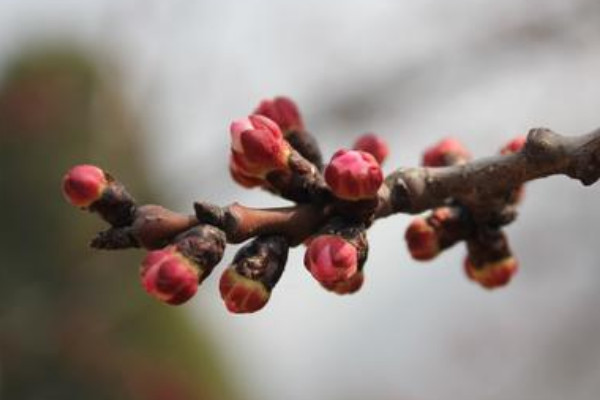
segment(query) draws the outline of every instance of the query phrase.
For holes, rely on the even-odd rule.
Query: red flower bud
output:
[[[270,297],[270,290],[260,281],[248,278],[242,275],[232,268],[228,268],[223,273],[220,280],[219,289],[222,297],[228,310],[233,313],[251,313],[262,309],[266,304]]]
[[[237,167],[247,176],[259,177],[263,177],[271,171],[286,168],[288,159],[291,151],[288,143],[284,140],[283,135],[277,124],[265,117],[258,115],[252,115],[247,118],[237,120],[232,123],[230,128],[232,141],[232,150],[235,155]]]
[[[525,145],[527,139],[526,136],[518,136],[509,142],[501,149],[500,154],[504,155],[518,152],[522,150],[522,149]]]
[[[482,286],[489,289],[505,286],[518,271],[518,262],[514,257],[510,256],[492,262],[488,262],[480,266],[476,266],[473,262],[470,257],[467,256],[464,264],[465,271],[468,277]]]
[[[237,253],[228,269],[222,274],[219,289],[228,311],[235,313],[251,313],[259,310],[265,306],[269,299],[272,291],[283,273],[289,249],[289,244],[283,236],[259,236],[241,248]]]
[[[291,99],[284,97],[277,97],[272,100],[263,100],[259,105],[254,112],[254,114],[262,115],[277,123],[282,131],[299,131],[304,130],[304,125],[301,116],[295,103]]]
[[[162,249],[149,252],[143,261],[140,272],[143,286],[148,293],[158,299],[169,304],[176,305],[184,303],[188,300],[196,293],[199,281],[199,270],[195,264],[178,252],[175,246],[169,246]]]
[[[93,165],[79,165],[70,169],[64,177],[62,183],[63,193],[68,201],[74,206],[83,207],[88,207],[100,198],[108,185],[108,180],[103,170]]]
[[[422,261],[434,259],[440,253],[440,247],[437,233],[434,228],[430,225],[426,219],[417,216],[411,223],[406,230],[405,237],[409,251],[413,259]]]
[[[349,279],[358,272],[358,258],[357,249],[350,243],[339,236],[335,235],[320,235],[311,240],[305,254],[304,263],[306,267],[316,280],[327,287],[331,287],[341,282]]]
[[[354,149],[366,152],[370,154],[377,160],[379,164],[383,164],[384,160],[385,160],[389,153],[389,149],[387,144],[380,137],[375,134],[371,133],[367,133],[358,138],[353,147]]]
[[[263,179],[255,177],[248,175],[246,175],[244,167],[239,164],[238,160],[239,156],[232,152],[230,159],[229,168],[230,174],[233,180],[240,185],[246,188],[251,188],[260,186],[264,183]]]
[[[422,165],[428,167],[438,167],[464,163],[468,161],[471,157],[470,153],[466,149],[459,141],[453,138],[445,138],[433,146],[427,149],[423,154]]]
[[[364,275],[362,271],[358,271],[349,278],[332,284],[322,284],[323,287],[328,290],[341,295],[352,294],[360,290],[364,282]]]
[[[330,162],[325,169],[325,179],[334,194],[341,199],[350,200],[356,200],[367,199],[375,197],[383,181],[383,174],[380,166],[376,159],[370,154],[362,151],[354,150],[339,150],[333,156]]]

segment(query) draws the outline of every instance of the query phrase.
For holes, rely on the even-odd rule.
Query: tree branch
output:
[[[380,192],[380,203],[376,216],[384,217],[394,213],[417,213],[444,205],[450,197],[470,206],[472,210],[498,209],[504,206],[506,202],[505,195],[528,181],[553,175],[562,174],[581,181],[585,185],[591,185],[600,178],[600,128],[583,136],[568,137],[560,135],[548,129],[539,128],[530,130],[524,149],[520,152],[504,155],[484,158],[463,164],[437,168],[402,168],[395,171],[386,178],[385,186]]]
[[[452,199],[466,205],[477,220],[488,221],[506,213],[509,193],[526,182],[552,175],[562,174],[581,181],[585,185],[590,185],[600,179],[600,128],[586,135],[571,137],[562,136],[548,129],[538,128],[530,131],[524,149],[517,153],[484,158],[463,164],[446,167],[429,167],[401,168],[388,175],[378,193],[374,219],[383,218],[396,213],[418,213],[445,205]],[[295,247],[316,232],[333,216],[347,214],[348,202],[333,198],[328,205],[301,204],[293,207],[260,209],[249,208],[237,203],[225,207],[221,207],[202,202],[195,203],[195,217],[179,214],[159,206],[143,206],[138,208],[132,227],[125,230],[113,229],[102,232],[92,242],[93,247],[108,249],[134,247],[159,248],[178,234],[198,224],[211,224],[223,230],[229,243],[241,243],[255,236],[268,235],[282,235]],[[512,217],[501,217],[503,224],[512,221]]]

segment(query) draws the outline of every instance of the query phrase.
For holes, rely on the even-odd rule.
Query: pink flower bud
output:
[[[143,261],[140,272],[143,286],[148,293],[161,301],[174,305],[182,304],[188,300],[196,293],[199,281],[199,270],[190,259],[189,260],[176,250],[176,246],[169,246],[162,249],[149,252]]]
[[[325,179],[334,194],[341,199],[350,200],[358,200],[367,199],[375,197],[383,181],[383,174],[380,166],[376,159],[370,154],[362,151],[354,150],[339,150],[333,156],[330,162],[325,169]]]
[[[240,170],[247,176],[261,177],[274,170],[286,168],[288,159],[290,154],[290,148],[277,124],[265,117],[258,115],[252,115],[246,118],[234,121],[230,127],[232,142],[232,150],[236,157],[236,163]]]
[[[255,312],[263,308],[269,300],[270,295],[270,291],[261,281],[248,278],[240,274],[234,268],[228,268],[222,274],[219,285],[220,294],[228,310],[233,313],[250,313]]]
[[[505,286],[518,271],[518,262],[514,257],[510,256],[504,258],[496,261],[486,263],[481,266],[475,266],[470,257],[467,256],[464,264],[465,271],[468,277],[482,286],[489,289]]]
[[[79,165],[70,169],[64,177],[62,183],[63,194],[72,205],[80,207],[88,207],[100,198],[108,185],[107,177],[102,169],[92,165]]]
[[[468,161],[471,157],[470,153],[466,149],[459,141],[453,138],[447,138],[442,140],[435,145],[429,148],[425,151],[423,156],[422,165],[428,167],[438,167],[464,163]]]
[[[375,134],[371,133],[367,133],[358,138],[353,147],[354,149],[366,152],[370,154],[377,160],[379,164],[383,164],[384,160],[385,160],[389,153],[389,149],[384,140]]]
[[[405,234],[405,239],[410,253],[413,259],[423,261],[430,260],[436,257],[440,251],[437,234],[433,227],[429,225],[426,219],[417,216],[408,227]]]
[[[341,282],[349,279],[358,272],[358,256],[356,248],[350,243],[339,236],[335,235],[320,235],[311,240],[305,254],[304,263],[306,267],[316,280],[327,287],[331,287]]]
[[[518,152],[522,150],[522,149],[525,145],[527,139],[526,136],[518,136],[509,142],[501,149],[500,154],[504,155]]]
[[[263,179],[251,176],[246,174],[243,164],[241,166],[238,161],[239,157],[232,152],[230,159],[229,167],[229,171],[232,178],[235,182],[242,186],[246,188],[251,188],[260,186],[264,183]]]
[[[263,100],[259,105],[254,112],[254,114],[262,115],[274,121],[284,132],[291,131],[299,131],[304,130],[304,125],[301,116],[295,103],[291,99],[284,97],[277,97],[272,100]]]
[[[358,271],[349,278],[332,284],[321,284],[324,288],[330,291],[340,295],[351,294],[355,293],[360,290],[364,282],[364,275],[362,271]]]

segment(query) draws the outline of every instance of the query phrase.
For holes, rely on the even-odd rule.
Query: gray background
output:
[[[43,37],[64,38],[96,52],[123,78],[130,105],[145,118],[148,137],[143,138],[148,169],[158,188],[167,193],[170,207],[186,211],[197,197],[224,204],[237,200],[251,206],[279,205],[283,202],[259,191],[245,191],[231,183],[226,170],[229,120],[246,115],[262,98],[285,93],[298,101],[310,130],[320,138],[327,156],[368,129],[380,133],[393,149],[386,168],[419,163],[421,149],[449,133],[463,140],[477,156],[492,154],[507,140],[536,126],[546,126],[567,134],[583,133],[600,126],[600,9],[598,0],[412,1],[203,1],[1,0],[0,5],[0,63],[24,45]],[[372,250],[364,289],[353,297],[337,297],[322,291],[304,270],[301,249],[295,251],[267,309],[253,316],[231,316],[219,300],[216,278],[208,280],[187,308],[191,319],[200,314],[208,321],[229,366],[250,397],[267,400],[342,399],[596,399],[600,394],[600,297],[598,188],[583,189],[578,183],[557,177],[528,185],[520,220],[507,231],[523,268],[509,288],[488,293],[467,281],[461,269],[464,250],[460,245],[429,264],[414,263],[407,255],[402,237],[409,218],[401,216],[378,222],[370,232]]]

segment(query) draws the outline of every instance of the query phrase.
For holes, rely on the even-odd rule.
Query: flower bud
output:
[[[188,300],[196,293],[199,281],[200,275],[198,267],[190,260],[185,257],[177,250],[176,246],[172,245],[159,250],[149,252],[143,261],[140,273],[145,290],[151,295],[160,300],[169,304],[176,305],[184,303]]]
[[[440,248],[437,233],[433,227],[429,224],[427,220],[421,217],[416,217],[408,227],[405,234],[405,239],[410,253],[413,259],[423,261],[430,260],[436,257],[440,253]]]
[[[374,198],[383,181],[383,174],[380,166],[376,159],[370,154],[362,151],[354,150],[339,150],[333,156],[330,162],[325,169],[325,179],[334,194],[339,198],[353,201],[365,199]]]
[[[301,116],[295,103],[290,99],[286,97],[277,97],[271,100],[263,100],[259,105],[254,112],[254,114],[261,115],[270,119],[279,125],[282,131],[300,131],[304,130],[304,125]]]
[[[234,181],[243,187],[248,188],[252,188],[260,186],[264,183],[263,179],[251,176],[246,174],[244,168],[236,161],[239,157],[232,152],[230,159],[229,167],[229,171],[231,176]]]
[[[358,271],[349,278],[332,284],[326,284],[322,283],[322,286],[326,289],[330,291],[340,295],[351,294],[355,293],[360,290],[364,282],[364,274],[362,271]]]
[[[502,231],[498,230],[488,230],[479,232],[467,241],[468,254],[465,260],[464,266],[467,276],[472,280],[479,283],[483,287],[490,289],[506,285],[518,270],[518,264],[516,259],[512,255],[506,237]]]
[[[516,153],[522,150],[525,145],[527,139],[526,136],[518,136],[509,142],[500,150],[500,154],[504,155],[509,154]]]
[[[247,176],[258,177],[263,177],[270,171],[287,168],[287,163],[290,153],[290,147],[283,137],[282,133],[277,124],[265,117],[258,115],[252,115],[246,118],[234,121],[230,128],[232,140],[232,150],[235,156],[236,167]]]
[[[233,313],[250,313],[255,312],[263,308],[270,298],[270,292],[263,283],[248,278],[240,274],[235,269],[229,268],[222,273],[219,285],[221,296],[225,303],[227,310]]]
[[[405,237],[409,251],[414,259],[423,261],[435,258],[439,253],[471,235],[474,228],[472,221],[461,207],[450,207],[447,206],[435,208],[426,218],[419,217],[415,218],[406,230]]]
[[[375,134],[371,133],[367,133],[358,138],[353,147],[354,149],[366,152],[372,155],[377,161],[381,165],[389,154],[389,150],[388,146],[383,139]]]
[[[68,201],[73,205],[79,207],[88,207],[93,203],[101,198],[103,193],[108,185],[108,180],[103,170],[96,166],[82,164],[84,165],[78,165],[70,169],[64,177],[62,183],[63,193]]]
[[[478,266],[474,264],[472,258],[466,256],[464,265],[467,276],[472,280],[479,283],[482,286],[489,289],[500,287],[508,284],[512,277],[518,270],[518,265],[517,261],[514,257],[510,256],[499,260],[488,262]]]
[[[289,247],[286,239],[281,236],[263,236],[255,239],[247,245],[243,246],[238,252],[229,268],[225,270],[221,277],[219,285],[220,294],[228,310],[233,313],[251,313],[259,310],[265,306],[269,299],[272,290],[282,275],[287,259]]]
[[[305,253],[304,263],[306,267],[316,280],[326,287],[332,287],[343,281],[347,281],[358,272],[358,265],[359,263],[357,249],[351,243],[339,236],[330,234],[320,235],[312,239]]]
[[[427,149],[423,154],[422,165],[428,167],[439,167],[465,163],[471,158],[470,154],[462,144],[457,140],[453,138],[445,138],[433,146]]]

